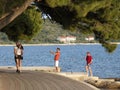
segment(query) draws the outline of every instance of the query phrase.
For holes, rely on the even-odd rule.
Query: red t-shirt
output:
[[[59,60],[60,56],[60,52],[56,52],[55,55],[54,59],[55,61]]]
[[[86,56],[87,65],[88,64],[92,61],[92,56]]]

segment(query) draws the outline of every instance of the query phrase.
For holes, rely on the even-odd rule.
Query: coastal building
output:
[[[91,41],[95,40],[96,39],[92,36],[89,36],[85,38],[85,40],[90,42]]]
[[[59,41],[64,43],[68,43],[75,42],[76,41],[76,37],[74,36],[60,36],[56,39]]]

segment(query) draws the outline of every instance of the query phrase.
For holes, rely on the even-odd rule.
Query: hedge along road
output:
[[[23,71],[23,72],[19,74],[13,71],[0,71],[0,90],[96,90],[96,88],[92,87],[81,82],[76,81],[65,77],[53,74],[47,73],[36,71]]]

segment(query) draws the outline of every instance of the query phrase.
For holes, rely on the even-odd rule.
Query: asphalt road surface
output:
[[[39,71],[23,71],[23,72],[19,74],[14,71],[0,71],[0,90],[95,90],[95,89],[81,82],[76,81],[65,77],[53,74],[41,72]]]

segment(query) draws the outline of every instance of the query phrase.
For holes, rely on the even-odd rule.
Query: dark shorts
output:
[[[16,63],[16,59],[23,60],[23,56],[21,55],[17,55],[19,56],[15,56],[15,61]]]
[[[87,66],[89,66],[93,63],[86,63]]]

